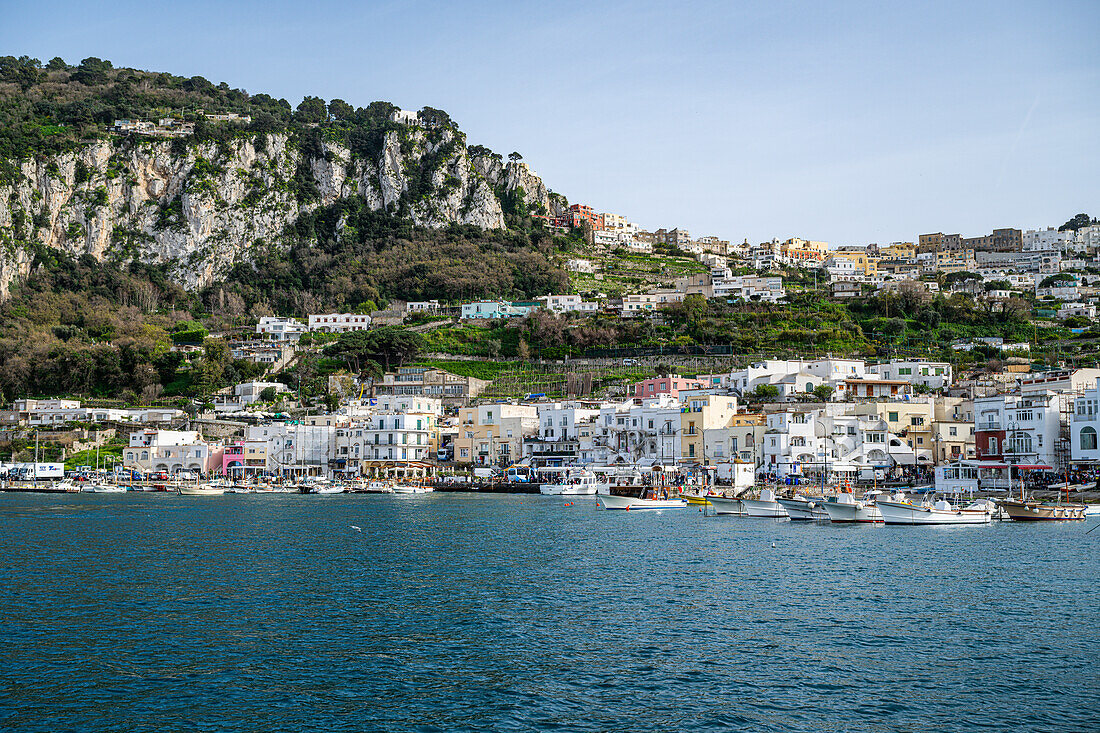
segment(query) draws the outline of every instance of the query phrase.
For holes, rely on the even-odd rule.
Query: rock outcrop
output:
[[[191,289],[220,280],[233,264],[248,259],[256,246],[285,245],[286,232],[304,212],[357,196],[372,210],[383,211],[427,227],[444,227],[457,222],[493,230],[506,226],[499,193],[521,190],[530,211],[552,211],[551,198],[544,184],[521,162],[500,163],[499,156],[469,155],[462,133],[450,128],[432,129],[410,126],[387,132],[377,158],[356,158],[340,144],[324,143],[324,155],[307,156],[284,135],[238,138],[228,143],[175,144],[165,140],[117,137],[89,144],[72,153],[21,161],[15,182],[0,183],[0,299],[6,295],[12,282],[28,276],[32,261],[31,246],[44,246],[104,261],[166,263],[171,277]],[[309,196],[300,195],[303,183],[316,186]]]

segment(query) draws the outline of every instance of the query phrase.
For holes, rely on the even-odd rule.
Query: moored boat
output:
[[[912,502],[881,499],[875,502],[885,524],[922,525],[990,524],[995,511],[995,505],[987,500],[979,500],[965,507],[959,508],[942,499],[933,503],[913,504]]]
[[[883,517],[877,506],[877,499],[884,493],[877,490],[865,492],[859,500],[851,493],[846,491],[827,499],[823,505],[829,516],[830,521],[837,523],[883,523]],[[900,492],[894,496],[899,500],[904,497]]]
[[[177,487],[177,493],[182,496],[206,496],[221,495],[226,491],[224,486],[198,485],[181,485]]]
[[[741,501],[744,508],[745,516],[759,518],[787,518],[788,515],[785,508],[778,502],[772,489],[764,488],[759,491],[758,495],[754,498],[742,497]]]
[[[796,493],[793,497],[777,497],[776,500],[786,511],[792,521],[810,521],[821,520],[828,521],[830,516],[823,506],[824,499],[820,497],[807,497]]]
[[[1087,508],[1085,504],[1036,501],[1032,500],[1006,499],[999,503],[1013,521],[1077,521],[1085,519]]]
[[[415,484],[395,484],[392,488],[394,494],[417,494],[430,493],[434,491],[434,488],[430,486]]]
[[[599,493],[608,493],[609,487],[608,481],[590,471],[583,469],[567,469],[557,480],[551,483],[541,484],[539,490],[542,495],[592,495]]]
[[[604,509],[613,510],[628,510],[681,509],[687,506],[687,501],[680,498],[673,498],[665,499],[661,498],[647,499],[634,497],[603,494],[597,494],[597,503]]]
[[[740,498],[733,497],[719,496],[708,496],[707,500],[716,515],[746,516],[744,505]]]

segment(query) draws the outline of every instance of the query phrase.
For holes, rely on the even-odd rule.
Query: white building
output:
[[[339,333],[364,330],[369,330],[371,323],[371,316],[363,314],[349,314],[329,313],[331,314],[308,315],[308,329],[312,332]]]
[[[123,453],[124,467],[144,472],[165,472],[173,474],[185,471],[200,473],[211,473],[220,469],[222,447],[209,444],[203,440],[198,431],[144,430],[131,433],[128,445]]]
[[[336,425],[312,425],[285,423],[273,423],[265,425],[250,426],[246,430],[246,442],[262,442],[266,444],[266,471],[284,474],[324,473],[334,457],[333,442]]]
[[[256,333],[262,337],[268,337],[273,340],[296,340],[307,331],[306,326],[296,319],[269,316],[265,316],[260,318],[256,328]]]
[[[892,360],[886,363],[868,366],[866,372],[870,375],[876,375],[879,379],[890,380],[904,380],[915,386],[922,385],[931,389],[945,389],[953,383],[953,375],[952,366],[948,363],[917,360]]]
[[[583,301],[580,295],[548,295],[537,298],[537,300],[544,303],[544,307],[549,310],[556,313],[576,312],[585,313],[591,313],[599,311],[599,304],[595,302],[589,302]]]
[[[1070,426],[1070,439],[1071,459],[1074,464],[1100,465],[1100,443],[1098,443],[1098,431],[1100,431],[1100,378],[1096,378],[1095,386],[1082,391],[1081,395],[1075,399]]]

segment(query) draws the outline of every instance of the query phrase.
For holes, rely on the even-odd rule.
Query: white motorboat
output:
[[[594,495],[600,493],[605,494],[609,493],[609,484],[606,479],[585,469],[567,469],[555,482],[540,484],[540,493],[544,495]]]
[[[126,493],[126,488],[115,484],[107,483],[94,483],[83,486],[82,492],[93,493]]]
[[[368,493],[395,493],[395,488],[393,484],[387,481],[381,480],[371,480],[366,485],[364,490]]]
[[[807,497],[796,493],[793,497],[779,497],[775,500],[786,510],[791,520],[802,521],[829,520],[829,514],[823,506],[824,499],[820,497]]]
[[[1087,504],[1084,514],[1086,516],[1091,516],[1100,515],[1100,504]]]
[[[225,490],[224,486],[199,485],[195,484],[191,485],[181,485],[177,487],[178,494],[182,496],[211,496],[224,494]]]
[[[876,504],[878,498],[884,492],[876,490],[867,492],[858,500],[851,492],[842,492],[834,497],[830,497],[823,503],[832,523],[883,523],[883,517]],[[899,491],[895,498],[899,501],[904,497]]]
[[[706,495],[706,502],[713,507],[714,514],[719,515],[746,516],[744,505],[740,498],[733,497],[729,497],[717,495]]]
[[[907,501],[899,501],[881,499],[875,502],[885,524],[920,525],[977,524],[989,524],[997,507],[991,502],[982,498],[963,508],[954,507],[950,502],[942,499],[934,502],[917,505]]]
[[[398,494],[416,494],[431,493],[435,490],[432,487],[428,486],[412,484],[395,484],[392,488],[393,493]]]
[[[683,498],[669,499],[645,499],[627,496],[621,496],[605,494],[597,494],[597,502],[603,509],[616,510],[630,510],[681,509],[687,506],[688,502]]]
[[[341,494],[345,492],[345,487],[340,484],[319,484],[321,485],[316,485],[311,489],[309,493],[316,494]]]
[[[756,498],[741,498],[746,516],[760,518],[787,518],[788,514],[783,506],[777,501],[773,490],[766,488],[760,490]]]
[[[56,482],[52,488],[57,491],[61,491],[73,493],[82,491],[80,485],[75,482],[71,479],[64,479]]]

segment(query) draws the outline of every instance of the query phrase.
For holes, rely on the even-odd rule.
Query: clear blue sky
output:
[[[736,240],[799,236],[844,244],[909,240],[932,230],[977,235],[1000,226],[1034,227],[1060,224],[1076,212],[1100,213],[1100,2],[667,2],[281,2],[19,2],[0,0],[0,53],[70,61],[98,55],[119,65],[193,75],[297,102],[308,93],[361,106],[379,98],[414,110],[426,105],[447,109],[470,139],[501,152],[520,151],[551,188],[602,210],[625,214],[646,228],[679,227]]]

